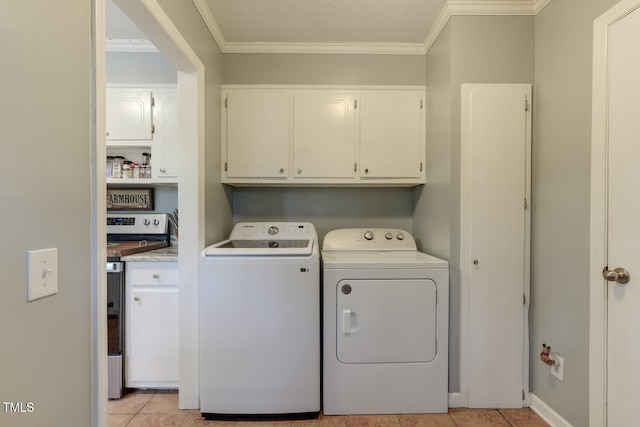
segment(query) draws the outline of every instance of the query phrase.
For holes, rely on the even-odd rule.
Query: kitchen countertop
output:
[[[178,262],[178,246],[170,246],[172,247],[167,247],[150,251],[135,254],[122,257],[121,260],[127,262]]]

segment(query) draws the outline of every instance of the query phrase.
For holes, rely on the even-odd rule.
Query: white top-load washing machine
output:
[[[418,251],[414,239],[408,232],[395,229],[341,229],[326,233],[322,248],[323,279],[323,413],[328,415],[347,414],[432,413],[445,413],[448,409],[448,325],[449,271],[448,262]]]
[[[311,223],[285,223],[245,222],[234,227],[228,239],[207,248],[201,253],[199,279],[200,373],[201,410],[204,418],[301,418],[316,417],[320,409],[320,268],[317,232]]]

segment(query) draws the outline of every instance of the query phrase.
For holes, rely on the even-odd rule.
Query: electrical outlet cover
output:
[[[57,248],[34,250],[27,252],[27,301],[29,302],[52,295],[56,294],[58,290],[58,259]]]
[[[556,353],[551,352],[550,358],[556,362],[551,367],[551,374],[563,383],[565,362],[563,358]]]

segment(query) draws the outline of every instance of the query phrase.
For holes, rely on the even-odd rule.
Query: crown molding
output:
[[[193,0],[193,2],[217,44],[222,53],[226,53],[226,46],[228,43],[225,38],[216,20],[211,11],[207,5],[205,0]]]
[[[129,53],[154,52],[159,52],[156,46],[148,40],[117,39],[106,39],[106,52],[125,52]]]
[[[392,54],[415,55],[425,55],[423,44],[419,43],[308,43],[241,43],[227,42],[225,45],[224,53],[299,53],[342,54]]]
[[[508,1],[485,1],[481,2],[470,0],[448,0],[435,22],[423,45],[424,52],[427,53],[452,16],[511,16],[536,15],[552,1],[550,0]]]
[[[410,55],[427,53],[449,20],[451,16],[464,16],[535,15],[549,4],[551,0],[501,0],[478,1],[474,0],[448,0],[441,11],[427,37],[423,43],[276,43],[262,42],[254,43],[230,42],[226,40],[214,16],[204,0],[192,0],[204,21],[222,53],[317,53],[360,54],[405,54]]]

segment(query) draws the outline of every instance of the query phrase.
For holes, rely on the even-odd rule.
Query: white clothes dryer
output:
[[[448,262],[418,251],[413,237],[406,231],[394,229],[341,229],[326,233],[322,250],[323,274],[323,413],[328,415],[351,414],[444,413],[448,411],[448,331],[449,269]]]
[[[201,411],[205,418],[214,419],[310,418],[317,417],[320,410],[321,353],[320,348],[320,265],[317,233],[311,223],[282,223],[246,222],[235,225],[228,239],[206,248],[201,254],[199,280],[200,391]]]

